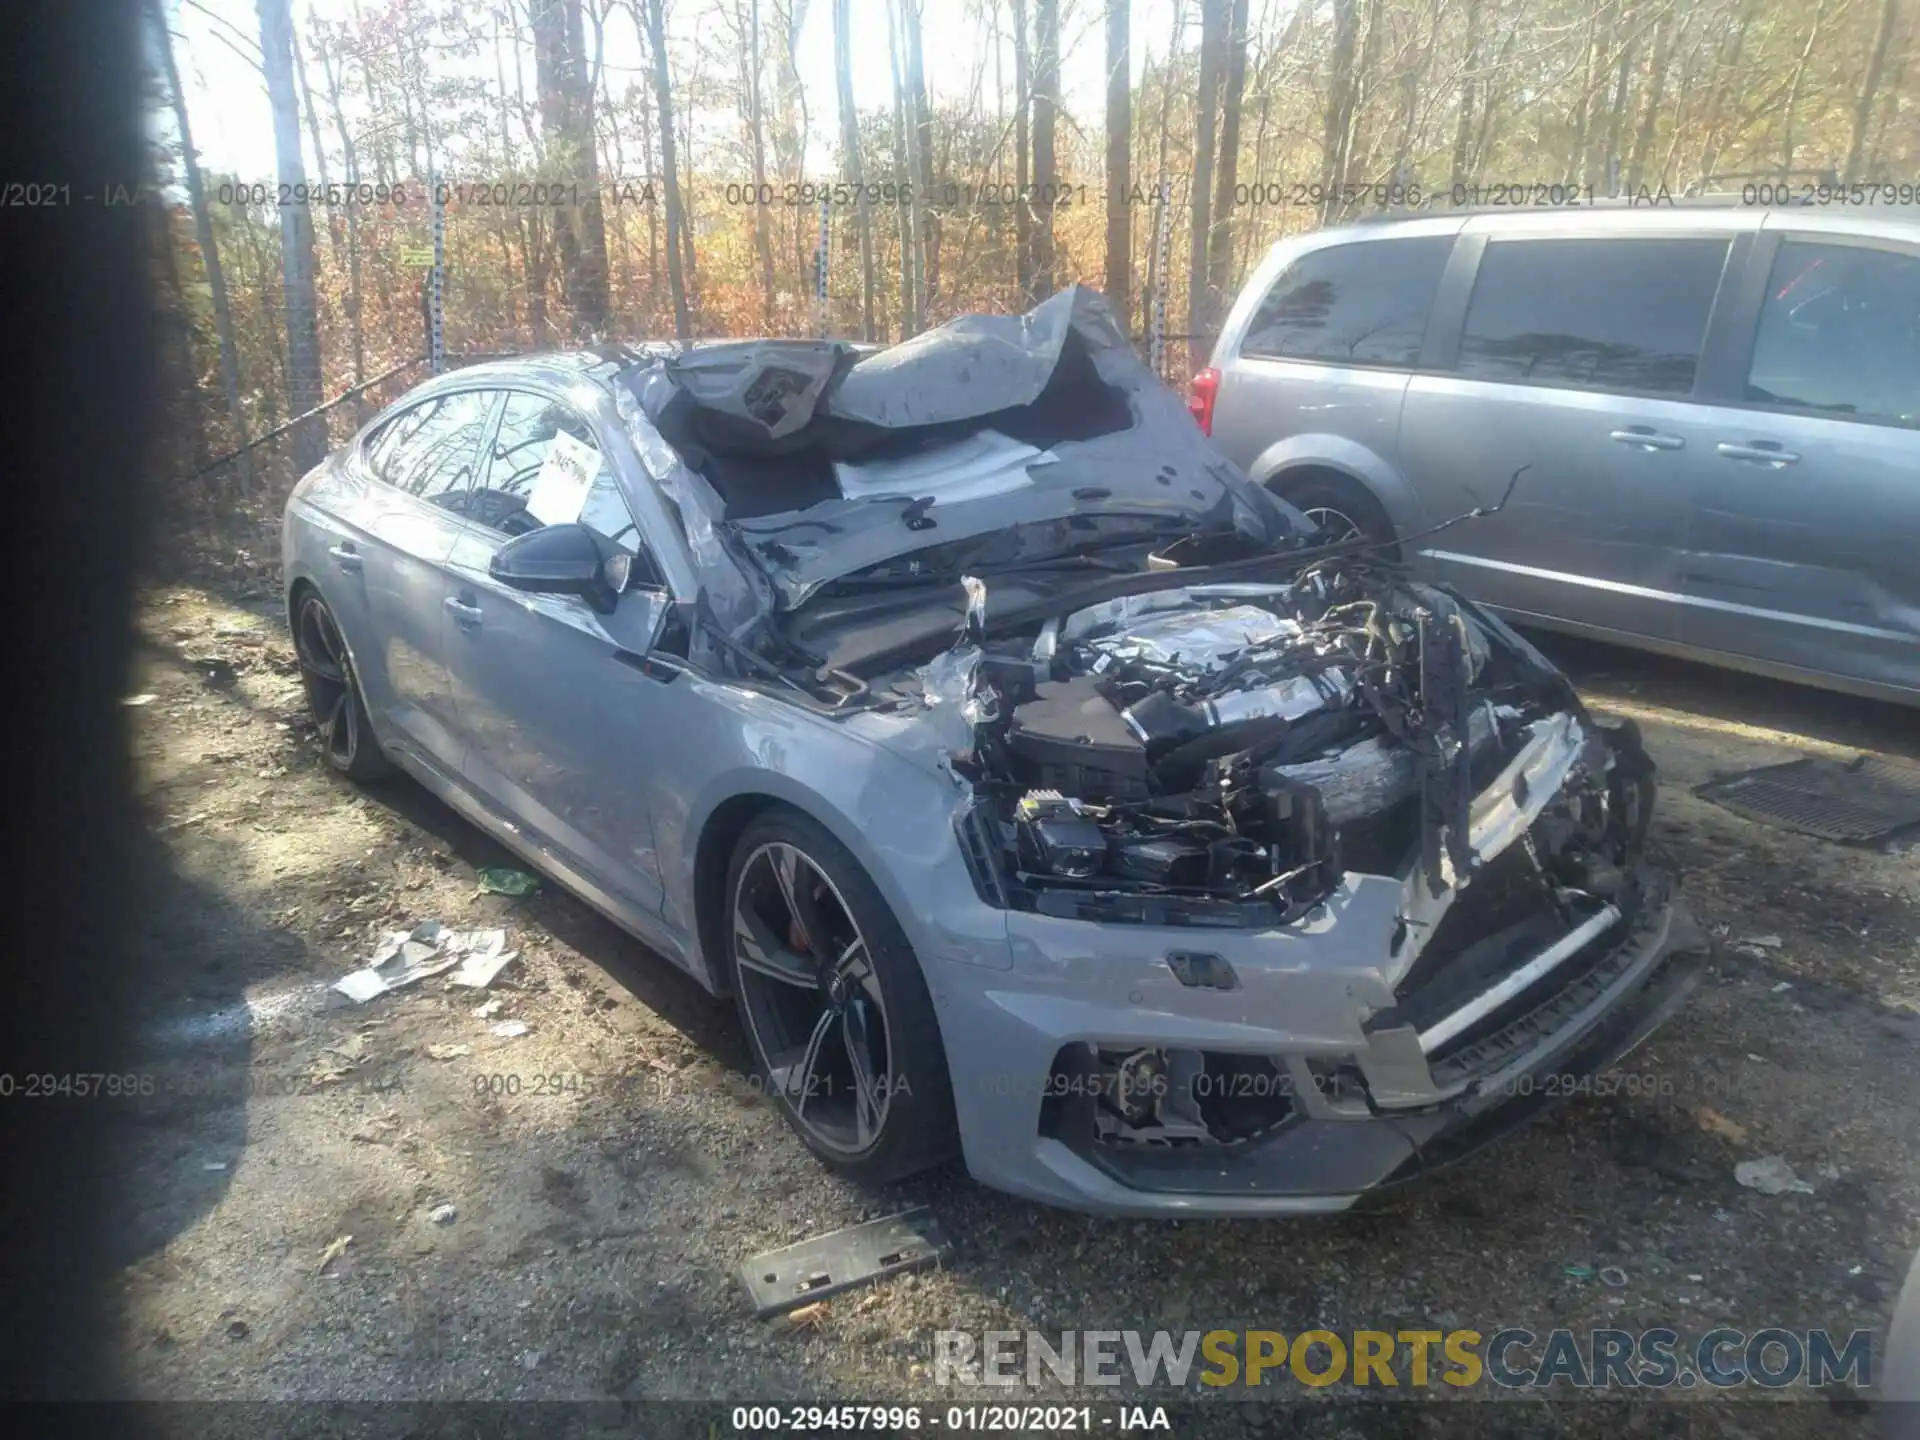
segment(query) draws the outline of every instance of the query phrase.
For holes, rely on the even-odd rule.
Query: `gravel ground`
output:
[[[1722,944],[1697,998],[1618,1073],[1635,1081],[1561,1108],[1503,1144],[1367,1213],[1320,1221],[1131,1223],[1052,1212],[978,1188],[956,1167],[873,1193],[831,1179],[749,1086],[733,1011],[551,886],[522,900],[477,893],[475,869],[509,857],[409,781],[353,790],[322,767],[271,592],[172,590],[147,597],[141,669],[128,713],[150,826],[137,902],[145,923],[147,1095],[114,1101],[123,1139],[106,1182],[122,1201],[117,1297],[125,1393],[142,1398],[315,1400],[1006,1399],[932,1383],[934,1330],[1476,1327],[1881,1328],[1919,1235],[1920,1163],[1912,1080],[1920,1029],[1920,867],[1912,855],[1846,849],[1749,824],[1690,795],[1713,774],[1798,755],[1920,752],[1912,713],[1588,646],[1553,646],[1599,708],[1636,717],[1663,772],[1659,841],[1681,861],[1694,914]],[[747,1255],[916,1203],[932,1204],[957,1245],[952,1265],[832,1299],[795,1320],[755,1321],[733,1274]],[[361,963],[380,932],[424,919],[505,929],[519,956],[485,996],[431,981],[360,1007],[330,1004],[324,986]],[[1870,1434],[1857,1396],[1800,1391],[1794,1404],[1719,1406],[1741,1433]],[[1739,1161],[1781,1155],[1813,1192],[1764,1195],[1734,1182]],[[1542,1434],[1549,1412],[1511,1403],[1470,1407],[1488,1433]],[[1615,1407],[1592,1403],[1551,1412],[1556,1429],[1615,1435]],[[1350,1422],[1362,1434],[1404,1431],[1414,1407],[1375,1405]],[[525,1022],[518,1039],[491,1033],[504,1018]]]

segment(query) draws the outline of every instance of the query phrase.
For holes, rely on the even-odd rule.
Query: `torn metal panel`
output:
[[[889,1276],[942,1263],[951,1254],[951,1245],[933,1212],[923,1205],[897,1214],[850,1227],[752,1257],[741,1265],[739,1274],[753,1302],[757,1317],[767,1318]]]

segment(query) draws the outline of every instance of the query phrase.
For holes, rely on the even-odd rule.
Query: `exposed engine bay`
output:
[[[960,648],[927,670],[929,688],[963,704],[973,725],[973,751],[955,764],[974,786],[973,847],[1002,883],[1009,906],[1080,918],[1180,924],[1277,925],[1297,919],[1324,901],[1347,869],[1394,875],[1415,859],[1436,896],[1479,868],[1471,843],[1470,803],[1546,719],[1578,706],[1561,677],[1524,647],[1507,644],[1446,592],[1407,579],[1397,568],[1335,559],[1307,568],[1293,584],[1205,584],[1125,596],[1047,620],[1037,637]],[[1592,746],[1586,786],[1567,786],[1598,798],[1548,857],[1553,883],[1590,885],[1595,875],[1618,874],[1637,838],[1631,818],[1609,813],[1611,751]]]

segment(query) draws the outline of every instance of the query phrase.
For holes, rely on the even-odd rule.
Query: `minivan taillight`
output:
[[[1208,367],[1203,369],[1194,376],[1191,383],[1188,407],[1203,434],[1211,436],[1214,408],[1221,376],[1216,368]]]

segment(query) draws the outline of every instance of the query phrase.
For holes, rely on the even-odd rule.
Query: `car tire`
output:
[[[392,768],[376,739],[353,664],[336,619],[318,592],[307,588],[293,606],[293,634],[295,650],[311,717],[321,737],[322,754],[330,768],[354,781],[374,780],[391,773]]]
[[[1284,499],[1332,531],[1331,540],[1359,538],[1390,549],[1388,558],[1394,558],[1396,535],[1393,525],[1381,504],[1365,485],[1346,476],[1325,472],[1313,472],[1294,480],[1284,477],[1271,483],[1271,488]]]
[[[730,982],[759,1080],[809,1150],[836,1172],[866,1185],[890,1182],[942,1163],[958,1152],[950,1075],[934,1008],[918,961],[888,904],[858,862],[823,826],[795,810],[781,806],[751,821],[735,849],[727,877],[722,921]]]

